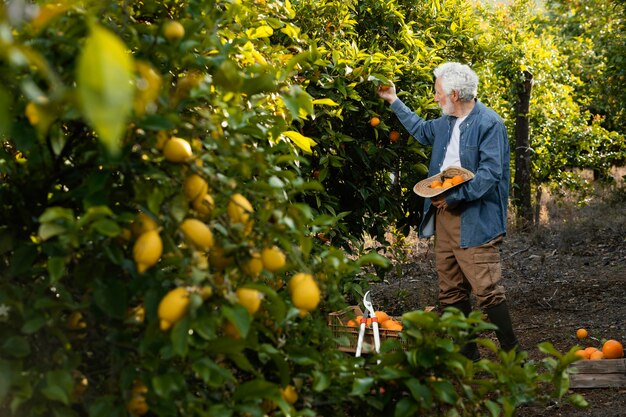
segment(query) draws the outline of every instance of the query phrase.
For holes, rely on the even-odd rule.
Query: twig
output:
[[[517,255],[524,252],[528,251],[532,246],[529,246],[525,248],[512,253],[511,254],[507,256],[507,259]]]

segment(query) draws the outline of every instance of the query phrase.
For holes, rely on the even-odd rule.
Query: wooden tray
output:
[[[599,360],[583,360],[575,362],[569,366],[570,371],[570,387],[575,389],[590,388],[626,387],[626,359],[603,359]]]

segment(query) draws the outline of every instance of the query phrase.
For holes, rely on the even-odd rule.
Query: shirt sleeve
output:
[[[399,99],[398,99],[392,103],[390,107],[411,136],[412,136],[422,144],[425,145],[433,145],[435,138],[434,127],[432,121],[426,121],[420,117],[410,109]]]
[[[478,168],[473,179],[453,190],[445,196],[446,204],[451,205],[478,200],[495,187],[496,187],[498,182],[502,180],[504,167],[503,162],[506,152],[506,147],[508,142],[504,125],[500,123],[494,123],[484,132],[478,148],[479,158]]]

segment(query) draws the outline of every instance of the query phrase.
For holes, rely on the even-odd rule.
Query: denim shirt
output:
[[[461,210],[461,239],[460,246],[464,248],[478,246],[506,233],[508,199],[510,175],[510,149],[505,126],[501,118],[492,110],[476,100],[474,108],[460,126],[460,156],[461,166],[473,172],[476,177],[444,193],[447,206],[456,206]],[[399,98],[391,104],[391,108],[409,133],[422,144],[433,146],[428,176],[433,176],[440,172],[452,131],[457,118],[445,115],[436,119],[426,121],[409,109]],[[434,217],[436,209],[427,197],[424,204],[424,214],[419,230],[419,237],[428,237],[434,235]]]

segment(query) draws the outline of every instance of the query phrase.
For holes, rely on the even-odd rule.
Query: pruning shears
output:
[[[360,357],[362,352],[363,342],[367,321],[371,315],[371,320],[374,337],[374,344],[376,353],[379,353],[380,349],[380,338],[378,324],[378,320],[375,314],[371,300],[370,293],[369,291],[364,295],[363,303],[365,307],[365,311],[362,318],[360,322],[359,333],[357,342],[357,346],[355,354],[356,357]]]

